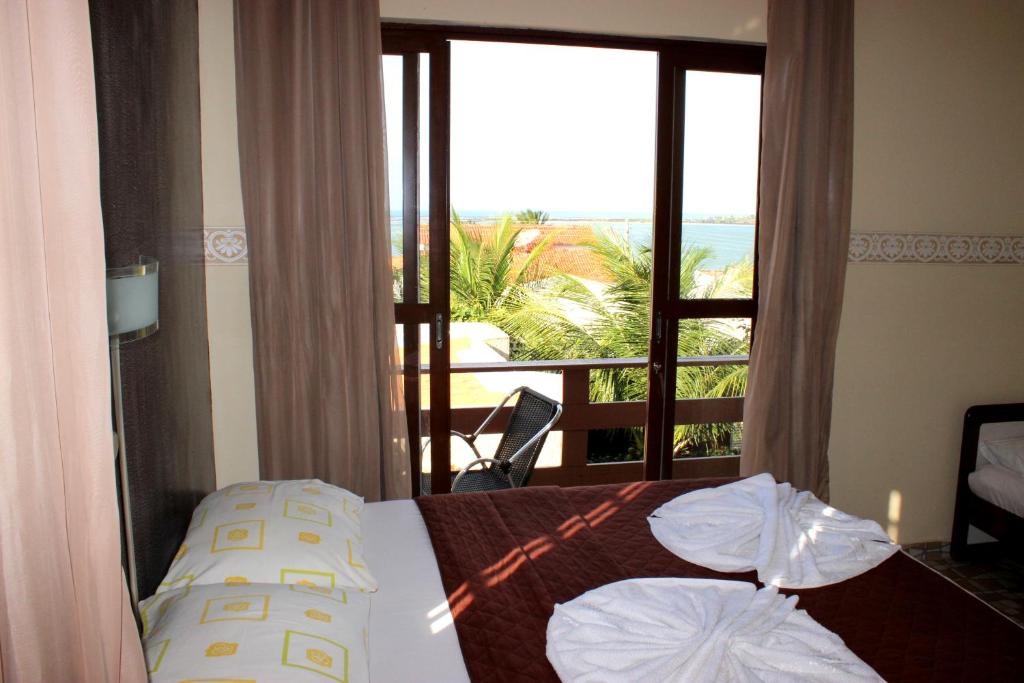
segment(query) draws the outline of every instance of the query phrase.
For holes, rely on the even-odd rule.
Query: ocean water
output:
[[[755,226],[747,224],[718,224],[683,222],[682,227],[682,243],[708,248],[712,255],[702,264],[705,269],[721,269],[731,264],[753,258],[755,242]],[[563,225],[588,225],[598,230],[623,234],[635,245],[650,247],[652,235],[652,224],[650,220],[622,218],[616,216],[586,217],[561,216],[554,214],[545,225],[556,227]],[[401,216],[391,215],[391,232],[393,247],[393,255],[399,255],[402,236]],[[464,220],[492,220],[494,213],[484,214],[478,215],[471,213],[461,214]]]

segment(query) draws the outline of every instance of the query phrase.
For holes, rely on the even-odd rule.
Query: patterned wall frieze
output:
[[[848,256],[849,263],[924,264],[1024,264],[1024,236],[952,234],[866,232],[851,233]],[[248,260],[246,236],[244,227],[206,227],[205,231],[205,258],[207,265],[246,265]]]
[[[206,227],[204,231],[205,253],[205,260],[207,265],[247,265],[247,241],[244,227]]]
[[[850,263],[885,263],[894,264],[909,263],[932,264],[1024,264],[1024,236],[952,234],[896,233],[871,232],[851,234],[848,259]]]

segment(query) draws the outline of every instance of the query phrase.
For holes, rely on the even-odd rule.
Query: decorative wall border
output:
[[[1024,236],[914,233],[863,232],[851,234],[848,255],[849,263],[926,264],[1024,264]],[[248,261],[247,241],[244,227],[208,227],[204,229],[205,247],[205,260],[207,265],[245,265]]]
[[[245,265],[248,261],[247,241],[244,227],[205,227],[204,232],[205,256],[206,265]]]
[[[850,263],[923,263],[984,264],[1024,264],[1024,236],[949,234],[913,233],[872,233],[851,233],[848,258]]]

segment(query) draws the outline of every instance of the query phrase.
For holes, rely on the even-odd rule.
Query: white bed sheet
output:
[[[986,463],[979,465],[977,469],[968,475],[968,482],[970,490],[981,498],[1020,517],[1024,517],[1024,477],[1010,469],[997,464]]]
[[[409,499],[366,504],[362,519],[365,557],[381,588],[371,596],[369,639],[370,661],[370,680],[374,683],[468,683],[469,679],[426,526],[415,503]]]

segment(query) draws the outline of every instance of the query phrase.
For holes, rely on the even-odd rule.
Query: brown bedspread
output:
[[[416,499],[430,534],[469,674],[474,681],[558,681],[545,655],[547,622],[556,603],[566,602],[588,590],[625,578],[665,576],[718,578],[756,582],[755,573],[723,574],[683,561],[662,547],[651,534],[645,517],[663,503],[689,490],[723,483],[730,480],[690,480],[567,488],[539,487],[497,492],[427,497]],[[967,681],[1018,681],[1024,668],[1024,630],[937,574],[900,552],[873,570],[839,584],[823,588],[782,592],[800,595],[799,606],[843,639],[847,645],[888,681],[962,680]]]

